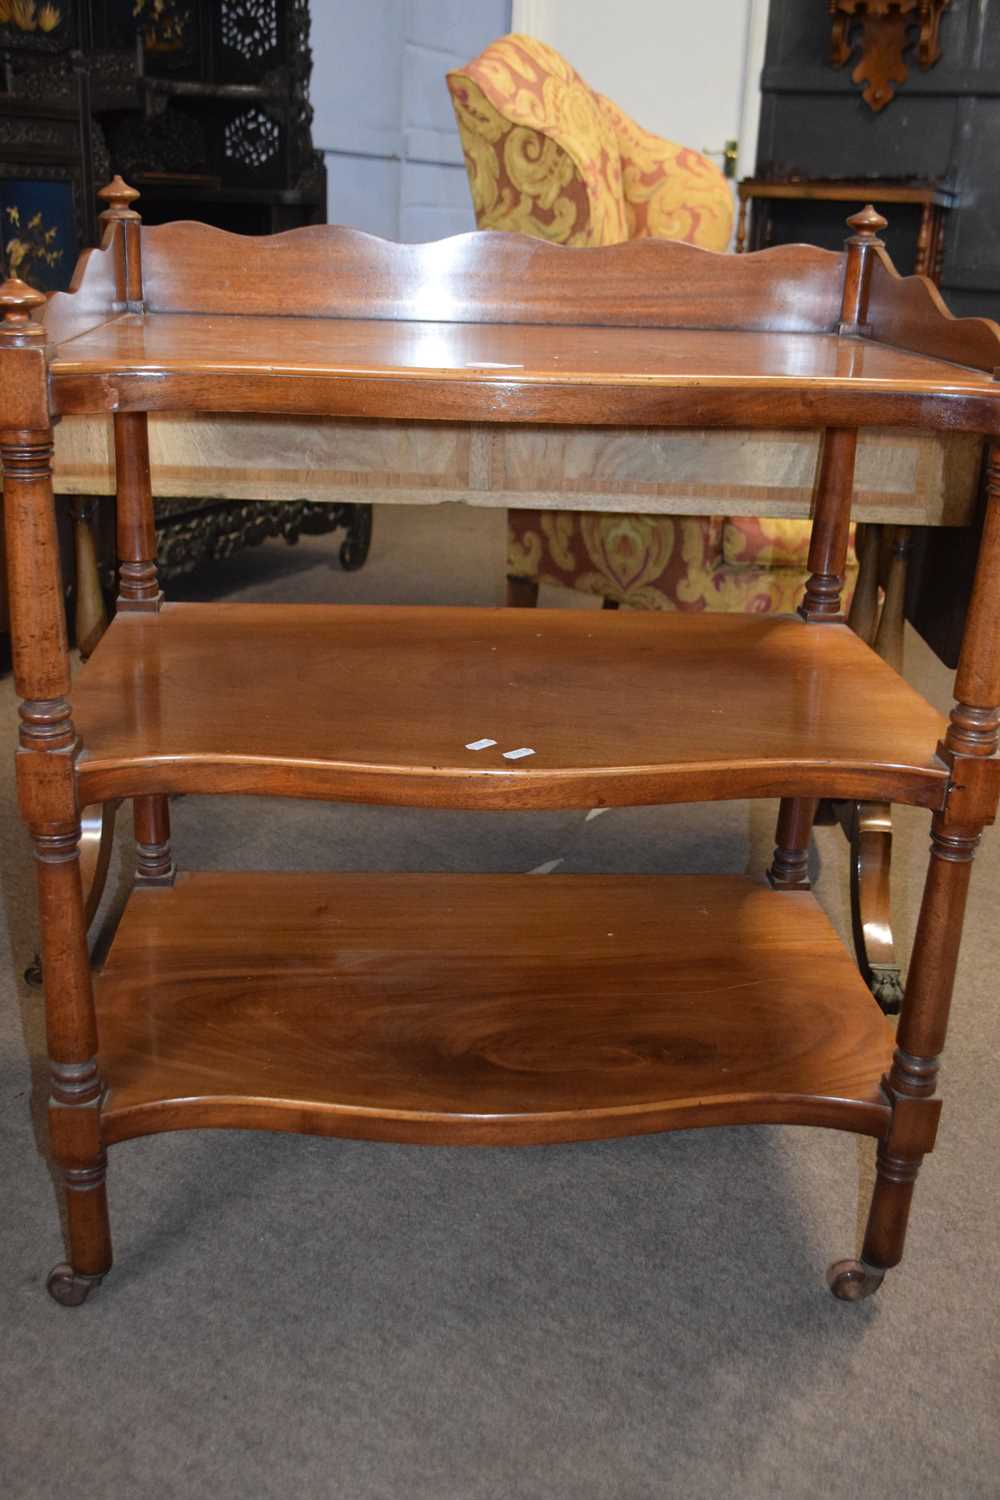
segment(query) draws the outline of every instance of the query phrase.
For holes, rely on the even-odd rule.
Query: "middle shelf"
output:
[[[584,807],[799,795],[943,805],[949,773],[934,751],[945,726],[941,716],[844,625],[807,625],[796,617],[388,606],[179,604],[155,614],[120,614],[73,685],[74,718],[84,743],[78,766],[81,804],[155,792],[264,794],[473,809]],[[531,751],[511,761],[504,752]]]

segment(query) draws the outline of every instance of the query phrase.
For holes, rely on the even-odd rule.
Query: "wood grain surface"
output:
[[[656,877],[250,874],[183,874],[174,889],[133,893],[98,986],[101,1068],[109,1089],[100,1112],[105,1143],[155,1131],[212,1125],[295,1130],[372,1139],[449,1144],[522,1144],[606,1137],[696,1125],[761,1122],[811,1123],[880,1135],[889,1119],[878,1083],[891,1055],[892,1031],[812,896],[771,892],[742,877]]]
[[[937,358],[976,368],[991,376],[1000,368],[1000,324],[989,318],[956,317],[950,312],[934,284],[923,276],[900,276],[884,248],[878,246],[873,252],[868,314],[872,337],[885,345],[907,350],[920,350]]]
[[[54,345],[60,344],[119,315],[120,309],[115,307],[117,269],[114,249],[109,237],[101,247],[84,250],[77,263],[67,292],[54,292],[47,298],[43,320],[48,339]]]
[[[777,247],[740,260],[676,241],[646,238],[607,247],[567,248],[520,233],[481,231],[423,244],[400,244],[337,225],[310,226],[267,237],[247,237],[189,221],[142,229],[143,290],[149,311],[283,315],[291,310],[314,317],[464,322],[771,329],[812,332],[831,331],[837,322],[844,256],[805,245]]]
[[[51,364],[53,404],[60,413],[136,410],[251,411],[455,421],[515,421],[622,425],[790,427],[906,425],[990,432],[1000,428],[1000,391],[985,373],[860,339],[816,334],[681,329],[578,327],[226,315],[124,314],[60,346]]]
[[[740,198],[754,198],[833,201],[846,203],[867,202],[874,192],[879,204],[932,204],[951,208],[956,203],[956,193],[933,183],[883,183],[801,179],[779,182],[748,178],[737,183]]]
[[[405,804],[485,808],[615,805],[773,795],[875,796],[939,807],[947,784],[945,768],[933,755],[945,721],[845,626],[764,616],[410,607],[167,604],[158,617],[120,614],[75,683],[74,710],[85,749],[77,767],[82,804],[146,792],[259,792]],[[478,753],[465,747],[486,736],[498,744]],[[522,747],[534,754],[511,762],[502,753]]]
[[[253,500],[352,502],[377,492],[379,503],[428,505],[451,501],[504,508],[599,510],[681,515],[751,515],[806,518],[811,515],[819,442],[817,433],[548,426],[543,427],[159,413],[149,419],[153,491],[163,497]],[[858,521],[951,526],[971,524],[975,510],[983,444],[973,434],[924,433],[895,429],[860,433],[852,516]],[[115,494],[115,463],[109,418],[67,417],[55,429],[55,483],[58,494]]]

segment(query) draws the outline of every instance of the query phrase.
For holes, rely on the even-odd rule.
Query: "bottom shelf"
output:
[[[803,1123],[881,1135],[890,1116],[878,1082],[890,1063],[893,1032],[811,894],[773,892],[742,877],[203,874],[182,875],[173,889],[139,889],[132,895],[97,986],[102,1069],[108,1087],[100,1118],[106,1143],[157,1131],[207,1126],[263,1128],[412,1143],[523,1144],[602,1138],[693,1126],[736,1123]]]

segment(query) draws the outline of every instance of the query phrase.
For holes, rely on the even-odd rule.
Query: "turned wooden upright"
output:
[[[817,475],[808,561],[809,573],[799,614],[808,622],[842,621],[841,598],[845,585],[858,432],[856,428],[825,430]],[[871,277],[871,256],[874,246],[883,244],[876,236],[888,223],[870,204],[847,221],[855,233],[846,240],[847,253],[838,332],[845,336],[859,336],[868,331],[866,319]],[[782,799],[776,833],[776,845],[768,878],[775,889],[809,889],[808,856],[817,802],[803,799]]]
[[[117,553],[119,568],[118,612],[158,613],[164,598],[158,582],[156,566],[156,533],[150,469],[147,414],[118,412],[113,416],[117,490]],[[132,206],[141,195],[117,176],[97,194],[108,206],[99,217],[114,239],[117,302],[129,312],[144,311],[141,259],[141,217]],[[166,797],[153,796],[134,799],[134,819],[136,843],[136,878],[146,884],[171,884],[175,874],[170,841],[169,803]]]
[[[990,453],[985,527],[955,685],[956,700],[939,754],[952,771],[947,806],[933,817],[930,861],[899,1024],[893,1064],[883,1087],[893,1103],[892,1126],[878,1150],[876,1185],[859,1269],[850,1272],[843,1284],[845,1295],[865,1295],[901,1259],[914,1184],[923,1156],[933,1148],[940,1109],[935,1093],[949,1016],[972,863],[984,826],[996,819],[998,784],[996,754],[1000,737],[1000,613],[995,602],[1000,590],[1000,447],[994,444]]]
[[[17,778],[19,808],[32,838],[36,861],[50,1074],[50,1145],[65,1182],[72,1267],[57,1267],[51,1284],[54,1294],[67,1287],[73,1300],[81,1300],[112,1264],[105,1188],[105,1155],[100,1136],[99,1109],[102,1087],[97,1064],[97,1036],[79,868],[80,825],[74,763],[78,745],[69,702],[70,672],[52,488],[52,434],[49,411],[44,330],[32,316],[45,302],[44,296],[15,278],[0,286],[0,410],[8,573],[15,683],[21,701]]]
[[[75,774],[78,741],[69,701],[70,669],[52,483],[53,436],[49,406],[45,330],[33,317],[45,304],[45,296],[14,277],[0,287],[0,412],[8,577],[15,684],[21,702],[17,778],[19,805],[33,842],[36,861],[50,1076],[50,1143],[65,1182],[72,1265],[56,1267],[48,1284],[57,1301],[80,1302],[111,1266],[112,1254],[105,1186],[106,1161],[98,1124],[102,1085],[97,1062],[97,1034],[80,868],[80,813]],[[121,566],[118,608],[158,611],[162,599],[155,573],[155,537],[145,414],[115,416],[118,453],[118,553]],[[119,307],[141,310],[140,218],[128,205],[139,195],[117,178],[101,194],[110,205],[103,217],[115,246]],[[173,879],[167,798],[135,798],[138,880],[165,884]]]

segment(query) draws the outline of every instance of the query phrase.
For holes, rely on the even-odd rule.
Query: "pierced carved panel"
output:
[[[222,0],[221,15],[221,34],[223,45],[235,51],[248,63],[264,58],[277,49],[279,40],[278,0]]]
[[[260,168],[270,162],[277,156],[280,146],[280,127],[259,109],[247,109],[226,123],[224,134],[224,151],[227,158],[246,167]]]
[[[863,98],[873,111],[879,112],[889,104],[909,74],[904,52],[916,45],[918,65],[926,71],[941,57],[940,32],[942,18],[952,0],[827,0],[832,22],[832,42],[831,61],[835,67],[844,67],[860,46],[861,56],[852,73],[852,80],[863,87]]]

